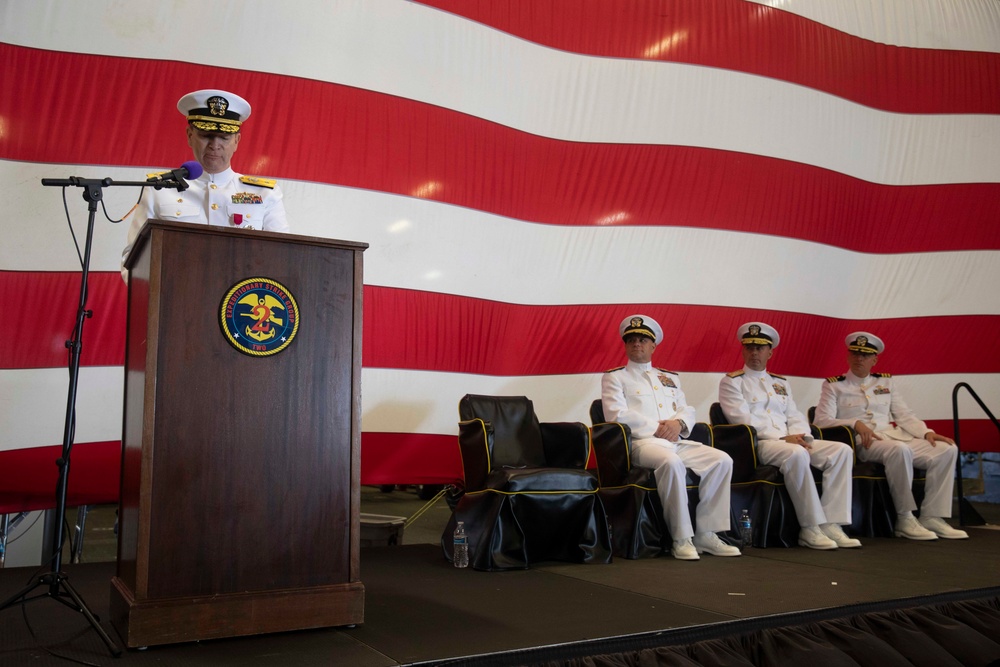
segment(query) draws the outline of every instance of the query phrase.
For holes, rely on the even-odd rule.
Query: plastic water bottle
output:
[[[464,522],[458,520],[453,539],[453,563],[456,568],[466,568],[469,564],[469,558],[468,545]]]
[[[743,509],[738,522],[741,544],[741,548],[744,548],[752,546],[752,525],[748,510],[747,509]]]

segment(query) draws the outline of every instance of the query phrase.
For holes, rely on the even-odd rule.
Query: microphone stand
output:
[[[23,604],[40,598],[49,597],[84,615],[114,657],[120,657],[122,652],[99,624],[99,620],[89,609],[82,598],[69,582],[67,573],[62,572],[62,527],[65,520],[68,482],[75,427],[75,408],[78,384],[84,322],[94,314],[87,307],[89,272],[97,206],[103,198],[103,188],[113,186],[132,186],[176,189],[181,192],[189,186],[183,179],[139,181],[115,181],[109,178],[97,179],[71,177],[67,179],[41,179],[42,186],[79,187],[84,188],[83,197],[88,203],[88,224],[82,268],[79,302],[72,339],[65,344],[70,351],[68,394],[61,457],[55,461],[59,471],[56,492],[56,517],[52,525],[50,571],[41,575],[32,583],[0,604],[0,611],[19,603]],[[39,586],[46,590],[32,597],[27,597]]]

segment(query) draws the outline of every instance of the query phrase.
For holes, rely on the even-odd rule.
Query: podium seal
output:
[[[223,333],[229,343],[242,353],[257,357],[270,356],[282,351],[290,345],[296,334],[299,326],[299,311],[297,303],[289,290],[277,281],[264,277],[253,277],[241,281],[231,287],[222,300],[220,311],[220,322]]]

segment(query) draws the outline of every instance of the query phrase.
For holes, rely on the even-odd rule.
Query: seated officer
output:
[[[894,535],[915,540],[956,539],[969,538],[966,532],[952,528],[941,518],[951,516],[957,448],[951,439],[935,433],[908,408],[889,374],[870,372],[884,349],[884,341],[870,332],[854,332],[845,340],[849,370],[847,374],[830,378],[823,386],[813,422],[820,428],[842,425],[854,427],[861,445],[856,452],[861,461],[878,461],[884,465],[891,495],[898,515]],[[926,470],[925,496],[921,505],[919,522],[913,515],[916,505],[912,492],[913,466]]]
[[[815,549],[828,549],[861,547],[860,541],[847,536],[840,527],[851,523],[852,481],[853,456],[850,447],[841,443],[817,440],[812,437],[808,421],[795,405],[789,383],[784,377],[766,371],[766,364],[779,342],[778,332],[768,325],[758,322],[748,322],[737,330],[745,365],[743,369],[729,373],[721,379],[719,393],[720,405],[729,423],[752,425],[757,431],[759,456],[762,463],[779,467],[800,524],[799,545]],[[821,500],[809,466],[815,466],[823,471]]]
[[[733,465],[730,457],[725,453],[697,442],[684,440],[695,423],[695,409],[687,405],[678,374],[651,366],[652,353],[663,338],[662,329],[656,321],[644,315],[633,315],[622,321],[618,329],[629,361],[626,366],[606,371],[602,377],[602,405],[606,420],[629,425],[631,432],[631,458],[636,464],[653,469],[666,523],[673,541],[672,554],[676,559],[697,560],[703,551],[718,556],[740,556],[740,549],[722,542],[716,532],[730,530],[730,485]],[[686,467],[700,476],[699,501],[696,511],[697,535],[691,525],[686,486]]]

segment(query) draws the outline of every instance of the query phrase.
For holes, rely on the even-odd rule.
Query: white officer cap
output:
[[[662,339],[662,329],[658,323],[652,318],[645,315],[637,314],[625,318],[621,323],[619,327],[619,333],[623,340],[627,336],[633,334],[640,334],[651,338],[655,343],[659,343]]]
[[[777,332],[773,327],[761,322],[747,322],[739,327],[737,331],[737,338],[742,345],[770,345],[772,349],[778,346],[780,338]]]
[[[233,134],[240,131],[241,125],[251,114],[251,106],[246,100],[236,94],[221,90],[205,89],[187,94],[178,101],[177,108],[187,119],[189,124],[200,130]]]
[[[884,349],[884,343],[880,338],[868,332],[860,331],[849,334],[845,339],[845,343],[849,350],[859,352],[870,354],[880,354]]]

